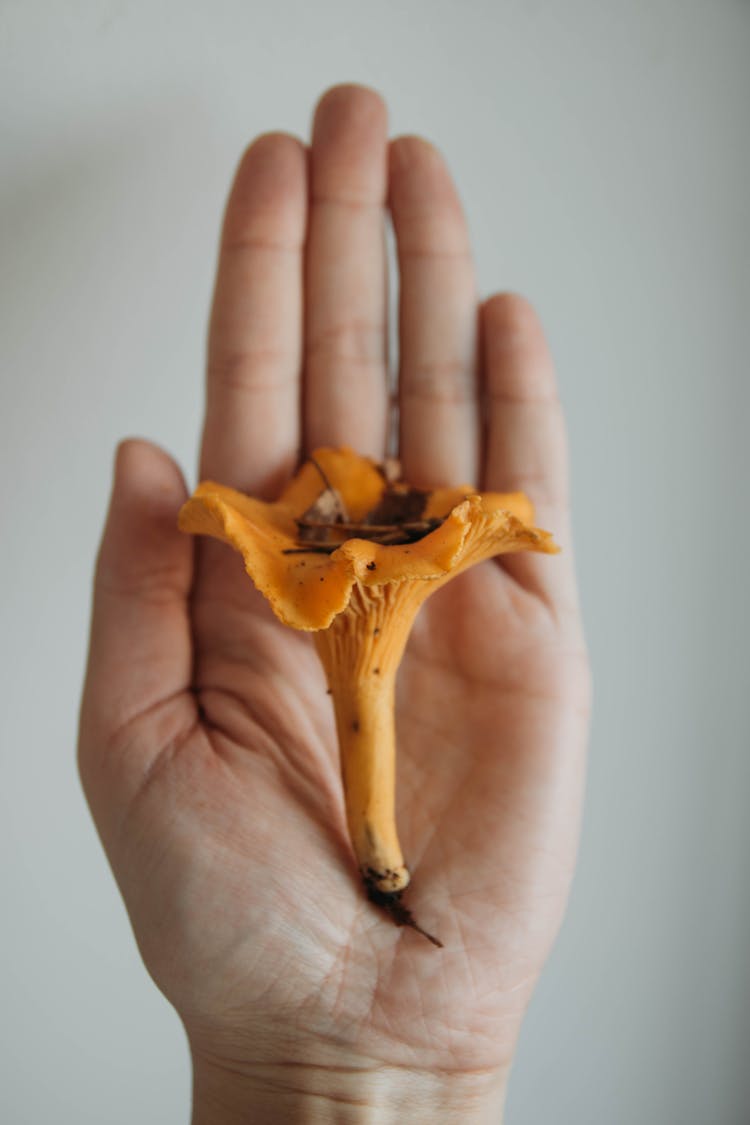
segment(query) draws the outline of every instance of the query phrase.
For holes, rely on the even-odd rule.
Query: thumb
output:
[[[177,530],[177,513],[187,494],[180,469],[166,453],[148,442],[128,439],[117,448],[110,504],[96,566],[88,664],[80,715],[79,766],[85,789],[91,799],[98,780],[111,777],[107,757],[129,757],[136,773],[142,775],[162,747],[193,721],[195,711],[189,691],[192,671],[191,636],[188,603],[193,567],[193,541]],[[151,736],[143,738],[145,723]]]

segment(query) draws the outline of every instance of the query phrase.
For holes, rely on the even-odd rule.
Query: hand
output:
[[[472,481],[485,490],[525,490],[537,506],[537,524],[555,533],[561,556],[511,555],[465,573],[428,600],[417,620],[398,678],[398,822],[413,881],[407,901],[422,925],[445,943],[439,951],[410,929],[397,928],[365,898],[347,838],[332,712],[310,637],[280,626],[228,546],[179,534],[175,517],[187,493],[179,470],[166,454],[145,442],[127,441],[118,450],[112,500],[98,560],[89,665],[81,716],[79,764],[86,795],[126,904],[145,964],[185,1024],[195,1064],[194,1121],[358,1120],[370,1104],[387,1120],[496,1120],[523,1014],[561,920],[574,864],[584,772],[590,682],[575,589],[567,505],[565,437],[551,360],[533,310],[522,298],[502,294],[478,304],[465,220],[451,179],[435,148],[412,136],[388,143],[385,106],[371,90],[342,86],[326,93],[316,111],[311,148],[281,133],[257,139],[241,160],[226,210],[208,345],[208,386],[200,475],[270,498],[293,472],[300,453],[323,444],[345,444],[382,460],[389,426],[384,209],[390,207],[397,243],[400,279],[399,453],[407,481],[424,486]]]

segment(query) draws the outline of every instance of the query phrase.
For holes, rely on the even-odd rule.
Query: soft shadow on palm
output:
[[[439,953],[414,931],[398,928],[366,899],[347,837],[332,708],[311,638],[281,627],[226,547],[201,543],[204,564],[194,599],[196,693],[201,719],[187,740],[158,765],[128,814],[134,885],[128,892],[136,932],[154,936],[141,950],[154,977],[193,1029],[235,1022],[245,1028],[288,1008],[312,1034],[349,1037],[383,1060],[395,1063],[407,1053],[438,1066],[493,1066],[510,1054],[521,1014],[561,917],[575,845],[568,828],[577,772],[561,761],[560,786],[549,786],[550,758],[564,753],[566,723],[579,721],[563,674],[576,654],[563,652],[551,611],[493,563],[483,565],[436,594],[421,610],[398,677],[398,822],[413,881],[407,900],[422,925],[438,934],[446,947]]]

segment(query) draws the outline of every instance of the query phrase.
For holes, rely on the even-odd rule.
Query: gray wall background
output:
[[[237,157],[252,136],[275,126],[305,133],[315,97],[332,82],[356,79],[379,87],[391,105],[393,131],[424,132],[441,146],[455,170],[471,223],[482,287],[519,289],[538,303],[556,354],[571,433],[580,578],[597,685],[590,776],[579,870],[564,928],[527,1017],[511,1088],[508,1125],[745,1125],[750,1119],[750,823],[748,519],[750,176],[750,4],[745,0],[502,0],[462,3],[440,0],[280,2],[169,0],[5,0],[0,4],[1,236],[1,520],[2,984],[0,1118],[9,1125],[49,1122],[176,1125],[189,1119],[189,1068],[180,1024],[142,969],[122,906],[79,791],[74,765],[75,720],[85,651],[90,572],[109,486],[111,452],[119,436],[139,433],[167,445],[194,478],[205,330],[220,212]]]

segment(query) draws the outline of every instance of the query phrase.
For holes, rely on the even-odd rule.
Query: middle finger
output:
[[[325,93],[315,113],[311,153],[311,200],[307,243],[305,353],[305,443],[308,451],[320,445],[349,445],[360,453],[383,458],[387,411],[387,298],[385,233],[385,208],[387,185],[387,112],[380,96],[364,87],[342,85]]]

